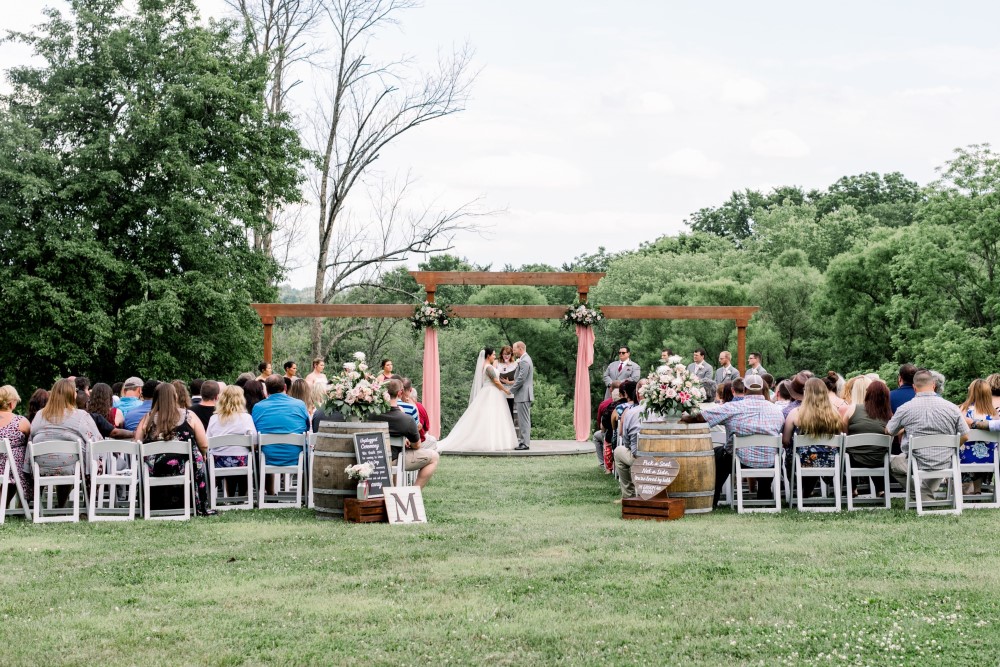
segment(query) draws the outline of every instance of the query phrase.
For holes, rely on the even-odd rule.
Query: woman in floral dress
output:
[[[28,436],[30,429],[29,421],[13,412],[20,400],[18,393],[13,386],[7,385],[0,387],[0,439],[8,439],[14,459],[13,469],[20,479],[21,486],[26,496],[25,500],[29,501],[33,492],[33,488],[30,477],[24,470],[24,461]],[[5,454],[0,452],[0,475],[6,474],[8,462]],[[10,501],[11,497],[2,498],[4,509]],[[12,484],[9,491],[11,496],[16,492],[16,487]]]
[[[179,440],[190,443],[194,467],[193,476],[196,490],[195,499],[195,509],[198,514],[204,516],[218,513],[208,509],[207,480],[204,454],[207,450],[207,440],[201,420],[191,411],[180,407],[175,387],[168,383],[162,383],[157,388],[150,411],[141,421],[135,432],[136,439],[146,443],[161,441]],[[183,461],[172,455],[163,454],[148,457],[144,462],[151,477],[183,474]],[[182,493],[188,490],[170,486],[156,489],[157,493],[150,501],[154,509],[175,508],[183,503]]]
[[[976,379],[969,385],[967,398],[960,408],[970,426],[976,421],[992,421],[998,419],[998,413],[993,403],[990,384],[986,381],[981,379]],[[992,464],[996,444],[984,442],[970,442],[961,444],[960,451],[960,464]],[[990,477],[989,473],[964,473],[963,478],[963,494],[968,495],[974,495],[982,493],[982,484]]]

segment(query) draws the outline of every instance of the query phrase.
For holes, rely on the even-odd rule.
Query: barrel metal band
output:
[[[321,495],[349,495],[353,496],[357,494],[356,490],[323,489],[317,488],[313,489],[313,493]]]
[[[317,457],[348,458],[356,458],[356,454],[353,452],[337,452],[315,451],[313,456]]]
[[[665,457],[669,458],[678,457],[693,457],[714,456],[714,450],[689,451],[671,452],[664,452],[644,450],[639,450],[639,457],[657,458],[661,458]]]
[[[671,492],[668,488],[667,495],[671,497],[685,498],[704,497],[714,496],[714,491],[688,492]]]

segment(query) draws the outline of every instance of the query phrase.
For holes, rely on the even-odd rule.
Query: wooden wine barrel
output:
[[[711,513],[715,482],[715,461],[709,426],[705,424],[686,424],[674,422],[642,422],[638,439],[638,450],[640,455],[674,459],[679,465],[679,474],[667,490],[667,494],[672,497],[685,499],[685,514]]]
[[[345,467],[357,463],[353,437],[355,433],[383,432],[388,447],[389,435],[387,422],[333,422],[323,421],[316,438],[312,474],[312,481],[314,492],[314,504],[318,519],[343,518],[345,497],[356,497],[357,481],[349,479],[345,473]]]

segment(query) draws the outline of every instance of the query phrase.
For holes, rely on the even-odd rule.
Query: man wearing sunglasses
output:
[[[630,350],[628,346],[624,345],[618,347],[618,360],[610,363],[605,372],[603,378],[606,388],[605,400],[609,398],[613,389],[620,387],[623,382],[630,380],[633,382],[639,382],[641,370],[639,365],[634,362],[630,359]]]

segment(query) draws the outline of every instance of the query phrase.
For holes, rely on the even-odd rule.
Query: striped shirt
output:
[[[725,425],[727,436],[726,449],[732,451],[733,436],[762,435],[781,435],[784,422],[781,408],[758,395],[748,395],[742,400],[713,406],[703,409],[702,414],[710,427],[721,424]],[[738,455],[742,464],[749,467],[760,468],[773,466],[776,450],[772,448],[751,447],[739,450]]]
[[[419,426],[419,412],[416,406],[410,402],[398,401],[397,405],[404,413],[412,418]]]
[[[969,429],[957,406],[940,397],[932,391],[917,392],[914,398],[901,405],[887,424],[886,429],[888,433],[895,434],[902,428],[905,432],[902,442],[902,450],[905,455],[909,452],[910,438],[929,435],[963,435],[968,433]],[[952,449],[935,447],[917,451],[914,456],[921,467],[932,470],[944,468],[950,465]]]

